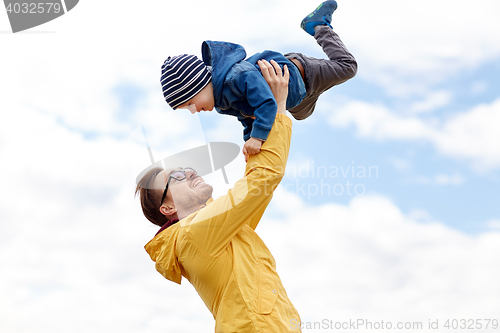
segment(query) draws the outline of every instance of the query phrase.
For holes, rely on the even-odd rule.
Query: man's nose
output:
[[[196,176],[196,172],[190,171],[185,171],[186,177],[186,178],[190,179]]]

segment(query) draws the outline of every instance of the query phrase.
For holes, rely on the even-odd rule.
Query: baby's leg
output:
[[[336,85],[346,81],[354,77],[357,71],[357,63],[354,57],[347,49],[337,34],[328,26],[316,26],[315,29],[316,32],[314,36],[317,42],[322,48],[329,60],[319,59],[320,64],[325,64],[317,74],[325,81],[329,79],[334,83],[325,89],[327,89],[334,85]],[[323,73],[324,70],[328,73]]]
[[[307,95],[299,105],[289,111],[297,120],[301,120],[310,116],[314,110],[317,99],[324,92],[334,86],[344,82],[355,76],[357,69],[357,64],[355,59],[352,54],[348,51],[339,37],[328,25],[318,25],[314,27],[314,37],[327,56],[329,60],[309,57],[299,53],[289,53],[284,55],[289,59],[294,59],[298,60],[304,69],[305,83]]]

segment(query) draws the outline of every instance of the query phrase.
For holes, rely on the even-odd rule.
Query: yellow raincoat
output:
[[[272,197],[273,191],[282,179],[289,151],[291,135],[291,121],[286,115],[278,114],[267,140],[263,145],[259,154],[250,156],[244,177],[225,195],[215,200],[210,200],[196,212],[190,215],[156,235],[145,247],[152,260],[156,262],[156,268],[165,278],[180,284],[182,276],[189,280],[213,315],[216,322],[215,333],[274,332],[301,332],[296,323],[300,322],[300,316],[289,299],[277,273],[275,260],[263,241],[254,231]]]

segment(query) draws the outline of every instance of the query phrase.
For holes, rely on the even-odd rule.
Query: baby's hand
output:
[[[261,140],[251,137],[250,139],[246,141],[243,147],[243,153],[245,156],[250,155],[258,154],[263,143]]]

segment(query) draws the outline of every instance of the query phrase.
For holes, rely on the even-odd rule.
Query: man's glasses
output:
[[[169,177],[167,181],[165,189],[163,193],[160,205],[162,205],[167,193],[168,188],[170,181],[172,178],[178,181],[181,181],[187,178],[186,172],[191,172],[196,177],[197,173],[194,169],[190,168],[185,168],[182,170],[174,171]]]

